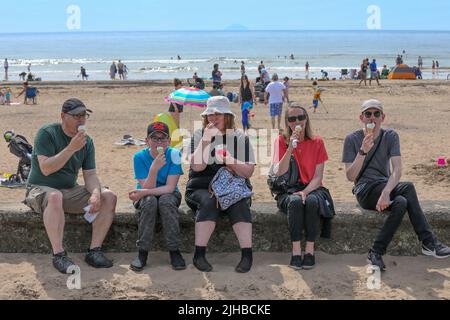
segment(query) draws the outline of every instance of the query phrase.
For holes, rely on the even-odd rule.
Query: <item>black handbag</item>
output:
[[[271,168],[268,177],[267,182],[272,195],[273,196],[284,194],[291,194],[303,190],[306,186],[299,182],[300,178],[300,171],[296,161],[294,155],[291,155],[290,161],[289,168],[286,173],[280,176],[276,176],[273,170],[273,165]]]

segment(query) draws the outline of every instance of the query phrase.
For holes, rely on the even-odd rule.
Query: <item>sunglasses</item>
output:
[[[68,113],[70,116],[78,120],[87,119],[89,119],[90,115],[87,113],[83,114],[73,115]]]
[[[163,143],[168,141],[170,139],[167,137],[150,137],[151,141],[156,143],[163,142]]]
[[[292,123],[298,121],[296,120],[303,121],[307,119],[307,118],[305,114],[301,114],[303,115],[295,116],[289,116],[288,118],[288,122]]]
[[[382,112],[380,111],[376,111],[372,113],[371,111],[365,111],[364,114],[365,118],[371,118],[372,114],[373,114],[375,118],[380,118],[382,114]]]

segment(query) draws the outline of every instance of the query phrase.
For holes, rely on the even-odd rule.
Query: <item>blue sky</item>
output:
[[[26,0],[22,1],[0,0],[1,8],[0,33],[31,32],[70,32],[65,25],[69,16],[66,12],[68,5],[78,5],[81,10],[81,29],[76,31],[132,31],[161,30],[223,30],[236,25],[251,30],[367,30],[366,23],[369,17],[366,9],[371,5],[377,5],[381,11],[381,30],[450,30],[450,1],[446,0],[320,0],[228,0],[224,1],[186,0],[68,0]]]

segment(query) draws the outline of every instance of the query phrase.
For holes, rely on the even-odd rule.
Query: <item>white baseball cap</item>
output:
[[[382,113],[383,111],[383,107],[382,103],[378,100],[374,99],[372,99],[364,101],[361,107],[361,112],[365,112],[367,110],[371,108],[374,108],[380,110]]]
[[[207,106],[206,110],[200,115],[205,116],[215,114],[230,114],[234,116],[235,118],[235,114],[231,111],[229,99],[227,97],[221,96],[216,96],[209,98],[207,102]]]

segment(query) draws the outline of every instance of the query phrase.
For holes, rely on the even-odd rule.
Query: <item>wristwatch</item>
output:
[[[366,156],[368,154],[366,153],[361,149],[359,149],[358,153],[363,156]]]

